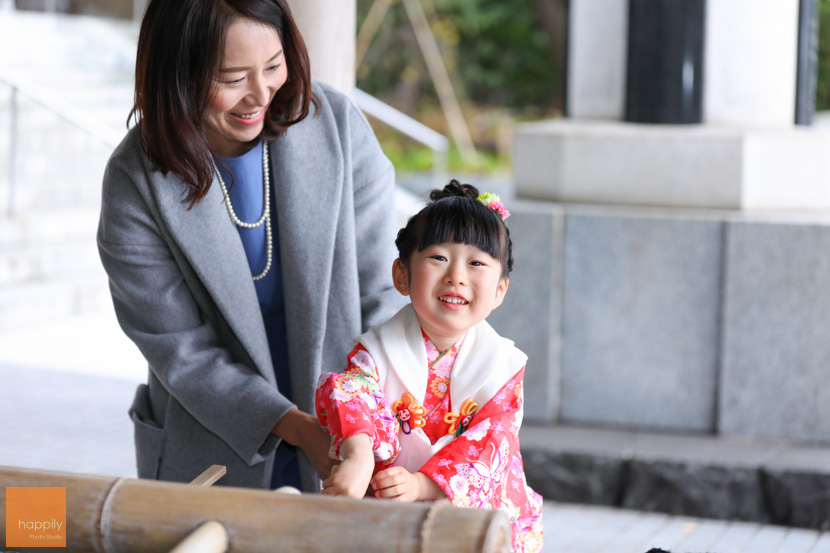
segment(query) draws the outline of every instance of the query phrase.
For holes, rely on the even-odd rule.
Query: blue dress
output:
[[[288,399],[292,399],[288,360],[285,309],[274,191],[273,171],[270,177],[271,224],[273,248],[272,265],[266,276],[254,283],[262,314],[279,391]],[[256,146],[242,156],[231,158],[217,157],[217,166],[225,182],[236,215],[242,222],[253,223],[259,220],[263,211],[263,172],[262,153],[263,144],[261,140]],[[286,484],[301,489],[296,448],[283,440],[277,448],[271,487],[276,488]],[[248,261],[252,276],[261,274],[267,263],[265,223],[253,229],[237,227]]]

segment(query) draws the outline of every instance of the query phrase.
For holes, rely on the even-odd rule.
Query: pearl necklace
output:
[[[266,232],[266,250],[267,256],[266,265],[262,272],[258,275],[253,277],[253,281],[258,281],[264,278],[269,271],[272,265],[272,237],[270,207],[270,187],[269,148],[267,143],[263,142],[262,146],[263,152],[263,172],[264,194],[264,206],[262,215],[258,221],[254,223],[248,223],[239,219],[232,206],[229,194],[223,179],[214,160],[211,158],[213,163],[217,178],[224,196],[226,206],[230,216],[233,221],[237,226],[248,229],[256,228],[260,226],[264,223]]]

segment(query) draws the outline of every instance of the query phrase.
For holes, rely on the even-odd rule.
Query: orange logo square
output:
[[[6,487],[6,547],[66,547],[66,487]]]

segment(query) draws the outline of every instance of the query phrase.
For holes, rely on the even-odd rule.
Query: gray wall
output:
[[[511,338],[529,355],[526,373],[526,419],[539,423],[569,423],[605,427],[668,430],[786,439],[808,443],[830,443],[830,272],[830,218],[819,215],[749,215],[736,212],[649,208],[596,207],[513,201],[509,222],[516,260],[506,301],[488,320],[502,335]]]

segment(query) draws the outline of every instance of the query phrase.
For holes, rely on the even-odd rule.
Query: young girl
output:
[[[331,457],[343,461],[323,484],[323,494],[364,497],[370,484],[375,497],[404,501],[448,499],[456,506],[505,510],[511,521],[514,552],[541,551],[542,541],[542,498],[526,485],[518,438],[523,412],[523,378],[526,356],[483,321],[502,302],[508,287],[513,247],[504,221],[510,215],[494,194],[479,194],[475,187],[453,181],[441,191],[433,190],[430,203],[411,219],[395,240],[400,254],[393,265],[394,285],[412,301],[387,322],[359,336],[344,373],[322,374],[316,396],[317,417],[332,436]]]

